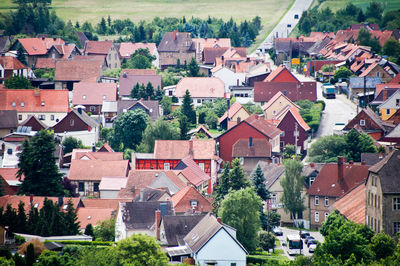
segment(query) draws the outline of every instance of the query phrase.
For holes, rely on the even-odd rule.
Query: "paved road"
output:
[[[260,46],[257,50],[260,49],[264,50],[272,48],[274,37],[287,37],[293,29],[297,24],[303,12],[309,8],[314,0],[295,0],[294,4],[281,20],[275,27]],[[298,15],[298,19],[294,19],[295,15]],[[276,3],[279,4],[279,1]]]
[[[284,251],[284,255],[288,257],[289,259],[294,260],[295,258],[295,256],[290,256],[287,252],[288,248],[283,246],[282,247],[282,243],[286,242],[286,239],[287,235],[297,235],[299,234],[299,230],[289,229],[290,228],[281,227],[283,234],[283,236],[277,236],[281,244],[281,246],[276,248],[283,249]],[[323,243],[324,241],[324,237],[318,232],[310,232],[310,235],[314,237],[318,242]],[[306,256],[310,256],[314,253],[310,253],[309,250],[304,241],[303,242],[303,247],[302,254]]]

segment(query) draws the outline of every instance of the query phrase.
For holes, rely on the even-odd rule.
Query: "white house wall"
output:
[[[63,142],[65,138],[71,136],[78,139],[79,140],[81,140],[83,145],[86,146],[91,146],[95,145],[98,141],[99,137],[99,132],[98,128],[93,128],[90,132],[88,131],[73,131],[62,133],[57,133],[55,134],[63,138],[62,140]]]
[[[241,85],[245,80],[245,73],[236,73],[227,68],[223,68],[213,73],[213,77],[217,77],[221,79],[224,82],[225,86],[225,92],[230,92],[229,87],[230,86],[234,86]]]

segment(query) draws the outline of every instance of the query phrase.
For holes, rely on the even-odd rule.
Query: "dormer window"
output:
[[[21,102],[20,105],[22,107],[26,106],[25,105],[24,102]]]
[[[86,95],[82,95],[82,99],[85,100],[86,100]]]
[[[41,106],[45,106],[45,102],[43,100],[41,103]]]

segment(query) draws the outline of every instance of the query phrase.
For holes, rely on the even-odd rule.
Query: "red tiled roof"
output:
[[[18,204],[23,201],[26,214],[30,211],[31,205],[35,206],[37,203],[37,208],[40,210],[43,206],[44,199],[46,198],[53,201],[53,203],[59,202],[58,201],[58,197],[33,196],[32,197],[32,205],[30,200],[31,200],[30,196],[27,196],[8,195],[0,197],[0,207],[3,207],[5,210],[7,205],[11,205],[12,208],[18,209]],[[72,200],[73,206],[76,209],[81,204],[81,200],[77,196],[77,198],[63,198],[63,205],[67,204],[69,200],[70,199]]]
[[[265,139],[253,139],[253,144],[250,148],[249,143],[249,139],[239,139],[233,146],[232,153],[232,157],[258,157],[260,158],[271,157],[272,146],[270,142],[269,142]]]
[[[297,108],[293,107],[291,107],[287,109],[286,112],[279,113],[275,118],[281,121],[282,121],[285,116],[290,112],[300,126],[306,131],[310,130],[310,128],[308,125],[301,116]]]
[[[243,108],[244,107],[237,102],[236,102],[234,103],[233,103],[229,109],[229,110],[226,111],[220,119],[219,117],[218,123],[220,123],[225,120],[225,119],[229,117],[231,119],[239,110]],[[248,113],[246,109],[244,109],[247,113]]]
[[[196,45],[196,50],[199,46],[200,50],[203,50],[204,48],[208,48],[225,47],[230,48],[231,46],[231,39],[229,38],[193,38],[192,40]]]
[[[221,57],[229,48],[225,47],[209,48],[205,47],[203,51],[203,60],[205,64],[214,64],[217,58]]]
[[[16,110],[19,112],[54,112],[67,113],[69,104],[68,99],[68,90],[44,90],[22,89],[0,89],[0,110]],[[13,107],[13,103],[15,103],[15,107]],[[44,102],[44,105],[41,104]]]
[[[214,77],[185,77],[180,80],[176,86],[176,97],[181,98],[185,95],[186,90],[189,91],[192,98],[224,98],[225,94],[225,86],[222,80],[218,78]]]
[[[35,66],[36,69],[44,69],[46,68],[51,69],[55,69],[55,64],[56,66],[55,59],[51,58],[44,58],[38,57],[36,61]]]
[[[187,166],[182,170],[177,170],[174,172],[179,172],[183,175],[184,175],[187,180],[196,187],[200,185],[211,178],[202,170],[198,164],[194,162],[192,158],[189,156],[182,159],[180,163],[183,163]]]
[[[117,100],[117,83],[106,83],[84,82],[74,83],[72,102],[73,105],[102,105],[104,100],[115,101]]]
[[[194,159],[214,159],[216,155],[215,146],[215,140],[156,140],[154,147],[154,159],[178,159],[180,160],[192,154]]]
[[[112,48],[113,42],[111,41],[87,41],[85,45],[85,49],[84,53],[88,55],[93,54],[99,54],[106,55],[109,53],[111,46]]]
[[[90,159],[93,160],[112,161],[118,161],[123,160],[123,152],[77,152],[76,151],[74,160],[75,159],[81,160],[82,158],[86,156]]]
[[[336,209],[343,215],[348,219],[356,223],[361,224],[365,224],[365,214],[366,204],[365,187],[365,183],[361,183],[356,187],[343,196],[334,203],[334,208]]]
[[[256,114],[254,114],[245,120],[245,122],[256,129],[269,138],[273,138],[278,135],[281,134],[281,130],[276,127],[272,124],[266,120],[260,117]]]
[[[94,160],[80,160],[72,159],[68,178],[71,180],[79,180],[86,181],[90,180],[95,181],[99,181],[100,183],[102,177],[107,176],[127,176],[129,168],[129,160],[110,161]]]
[[[372,64],[359,75],[359,77],[363,77],[368,75],[368,74],[379,64],[375,62],[375,63]]]
[[[190,210],[192,210],[191,201],[192,200],[197,200],[198,204],[197,205],[194,209],[201,212],[210,212],[212,209],[211,203],[206,199],[197,190],[191,186],[187,186],[172,196],[170,200],[172,201],[174,208],[175,212],[181,213],[186,212]]]
[[[156,74],[156,69],[124,69],[120,77],[119,91],[119,95],[126,96],[130,95],[132,89],[137,83],[146,85],[150,82],[153,86],[155,90],[159,87],[161,88],[162,84],[162,79],[161,75]]]
[[[82,201],[85,208],[97,208],[102,209],[100,208],[117,210],[118,208],[119,202],[124,202],[131,201],[128,199],[107,199],[91,198],[93,199],[87,198],[83,198]]]
[[[380,46],[383,47],[386,42],[387,41],[392,37],[393,31],[387,30],[383,31],[377,30],[372,30],[374,31],[370,31],[371,35],[371,37],[376,37],[379,41]]]
[[[19,181],[19,179],[17,177],[17,173],[19,169],[20,168],[0,168],[0,176],[1,176],[7,181]],[[21,180],[25,179],[24,178],[24,176],[22,174]]]
[[[0,64],[4,69],[9,70],[26,69],[28,68],[16,58],[12,56],[1,56],[0,59]]]
[[[364,165],[348,164],[343,164],[344,174],[343,180],[339,181],[338,174],[338,163],[326,163],[322,168],[315,180],[308,190],[308,195],[317,195],[335,197],[341,197],[349,191],[361,183],[364,182],[368,175],[368,170],[369,166]]]
[[[77,209],[77,222],[79,222],[79,225],[81,229],[85,229],[88,224],[92,224],[94,226],[101,222],[102,221],[107,220],[113,217],[115,217],[116,211],[115,209],[111,208],[92,208],[82,207]]]
[[[17,40],[19,41],[19,42],[24,48],[28,54],[29,55],[42,55],[46,54],[49,49],[54,45],[61,44],[65,44],[65,43],[62,39],[58,38],[57,39],[53,38],[22,38]]]
[[[277,68],[265,78],[264,82],[272,82],[275,78],[281,74],[281,72],[286,71],[291,75],[299,82],[297,78],[283,65],[281,65]]]
[[[400,73],[399,73],[388,83],[391,84],[400,84]]]
[[[114,151],[108,143],[109,142],[105,142],[98,150],[97,152],[114,152]]]
[[[119,49],[119,53],[122,58],[129,58],[133,53],[134,55],[135,51],[141,48],[142,49],[148,49],[150,54],[153,54],[156,49],[156,44],[154,43],[138,43],[122,42]]]
[[[122,69],[121,74],[122,76],[125,73],[129,75],[156,75],[157,73],[156,69]]]
[[[102,67],[105,60],[98,59],[78,60],[57,60],[56,63],[55,77],[54,80],[57,81],[79,81],[84,80],[90,78],[98,78],[101,74]]]

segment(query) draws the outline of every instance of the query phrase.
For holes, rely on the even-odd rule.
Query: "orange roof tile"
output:
[[[122,75],[126,73],[126,74],[131,75],[157,75],[157,73],[156,69],[122,69],[121,74],[122,72]]]
[[[356,223],[361,224],[365,224],[365,211],[366,207],[365,201],[366,203],[365,190],[365,183],[361,183],[361,184],[357,186],[339,199],[334,203],[334,208],[336,209],[343,215],[348,219]]]
[[[38,57],[35,64],[35,69],[44,69],[46,68],[51,69],[55,69],[55,59],[51,58],[44,58]]]
[[[281,134],[281,130],[276,127],[272,124],[266,120],[260,117],[256,114],[255,114],[244,120],[247,124],[248,124],[256,129],[269,138],[273,138],[278,135]]]
[[[0,89],[0,110],[16,110],[19,112],[54,112],[67,113],[69,104],[68,95],[68,90],[44,90],[22,89]]]
[[[102,177],[107,176],[127,176],[129,169],[129,160],[110,161],[94,160],[80,160],[72,159],[68,178],[71,180],[79,180],[86,181],[91,180],[100,182]]]
[[[0,64],[4,69],[9,70],[26,69],[28,68],[16,58],[12,56],[1,56],[0,59]]]
[[[98,78],[101,74],[102,67],[104,62],[105,61],[101,59],[93,58],[94,59],[80,60],[57,60],[56,63],[55,77],[54,80],[57,81],[79,81],[84,80],[90,78]]]
[[[225,119],[229,117],[231,119],[239,110],[243,108],[243,107],[240,103],[236,102],[235,102],[230,106],[229,110],[226,111],[220,119],[219,117],[218,123],[220,123],[225,120]],[[248,113],[246,109],[244,109],[247,113]],[[250,114],[249,115],[250,117]]]
[[[102,105],[104,100],[115,101],[117,100],[117,83],[107,83],[85,82],[81,82],[73,84],[73,90],[72,105]]]
[[[277,68],[264,79],[264,82],[272,82],[275,78],[281,74],[281,72],[286,71],[292,75],[298,82],[298,79],[283,65],[281,65]]]
[[[99,54],[106,55],[109,53],[111,46],[112,48],[113,42],[111,41],[87,41],[85,45],[84,53],[88,55],[93,54]]]
[[[216,145],[215,140],[156,140],[154,147],[154,159],[178,159],[180,160],[192,154],[194,159],[214,159],[216,155],[215,146]]]
[[[290,112],[300,126],[306,131],[307,131],[311,129],[301,116],[297,108],[293,107],[288,108],[283,112],[279,113],[275,118],[281,121],[282,121],[286,114]]]
[[[29,196],[5,195],[7,196],[4,196],[0,197],[0,207],[2,207],[5,209],[7,205],[11,205],[12,208],[18,209],[18,206],[20,202],[24,203],[25,212],[28,213],[32,205],[35,206],[36,205],[39,210],[43,207],[43,203],[45,198],[46,198],[53,201],[53,203],[59,202],[58,201],[59,197],[32,196],[32,204],[31,203],[31,197]],[[75,198],[63,198],[63,205],[62,207],[67,204],[70,199],[72,200],[73,206],[75,209],[81,205],[81,199],[77,197]]]
[[[375,62],[375,63],[372,64],[359,75],[359,77],[363,77],[368,75],[368,74],[379,64]]]
[[[102,221],[110,219],[115,216],[116,212],[115,209],[109,208],[90,208],[85,207],[81,208],[78,208],[77,213],[77,220],[79,223],[80,228],[85,229],[88,224],[92,224],[94,226],[101,222]]]
[[[19,169],[20,168],[0,168],[0,176],[2,176],[5,180],[10,181],[19,181],[19,179],[17,177],[17,173]],[[21,178],[23,181],[24,177],[23,174]]]
[[[253,139],[253,144],[251,147],[249,144],[249,139],[240,139],[233,145],[232,152],[232,157],[253,157],[260,158],[271,157],[272,147],[271,143],[269,142],[265,139]]]
[[[264,111],[268,109],[273,103],[281,97],[283,97],[287,99],[292,105],[298,109],[300,109],[301,108],[294,103],[286,96],[280,91],[279,91],[266,103],[262,106],[262,110]]]
[[[127,202],[131,200],[129,199],[106,199],[92,198],[94,199],[87,198],[83,198],[82,201],[85,208],[98,208],[118,210],[119,202]]]
[[[231,42],[230,38],[193,38],[192,40],[196,45],[196,50],[199,46],[200,50],[202,50],[205,48],[227,47],[231,48]]]
[[[153,54],[156,49],[156,44],[154,43],[136,43],[124,42],[120,44],[119,52],[120,56],[124,58],[128,58],[133,54],[139,49],[148,49],[150,54]]]
[[[81,160],[85,156],[92,160],[112,161],[118,161],[123,160],[123,152],[76,152],[75,155],[76,156],[72,159],[77,159]]]
[[[221,79],[214,77],[185,77],[180,80],[176,86],[176,97],[181,98],[185,95],[186,90],[189,91],[192,98],[224,98],[225,94],[225,85]]]
[[[173,172],[177,173],[180,173],[192,184],[197,187],[204,183],[206,181],[210,179],[210,176],[207,175],[193,159],[189,156],[181,160],[180,164],[175,168],[178,168],[178,166],[184,167],[183,164],[186,166],[183,170],[176,170]]]
[[[50,48],[54,45],[61,44],[65,44],[65,43],[62,39],[58,38],[46,38],[42,37],[44,38],[24,38],[18,39],[19,42],[24,48],[28,54],[29,55],[43,55],[47,53]]]
[[[211,203],[206,199],[204,198],[202,194],[197,191],[196,189],[191,186],[187,186],[172,196],[170,200],[172,201],[175,211],[175,212],[182,213],[186,212],[193,209],[191,205],[191,200],[197,200],[197,205],[194,209],[201,212],[210,212],[212,209]]]

